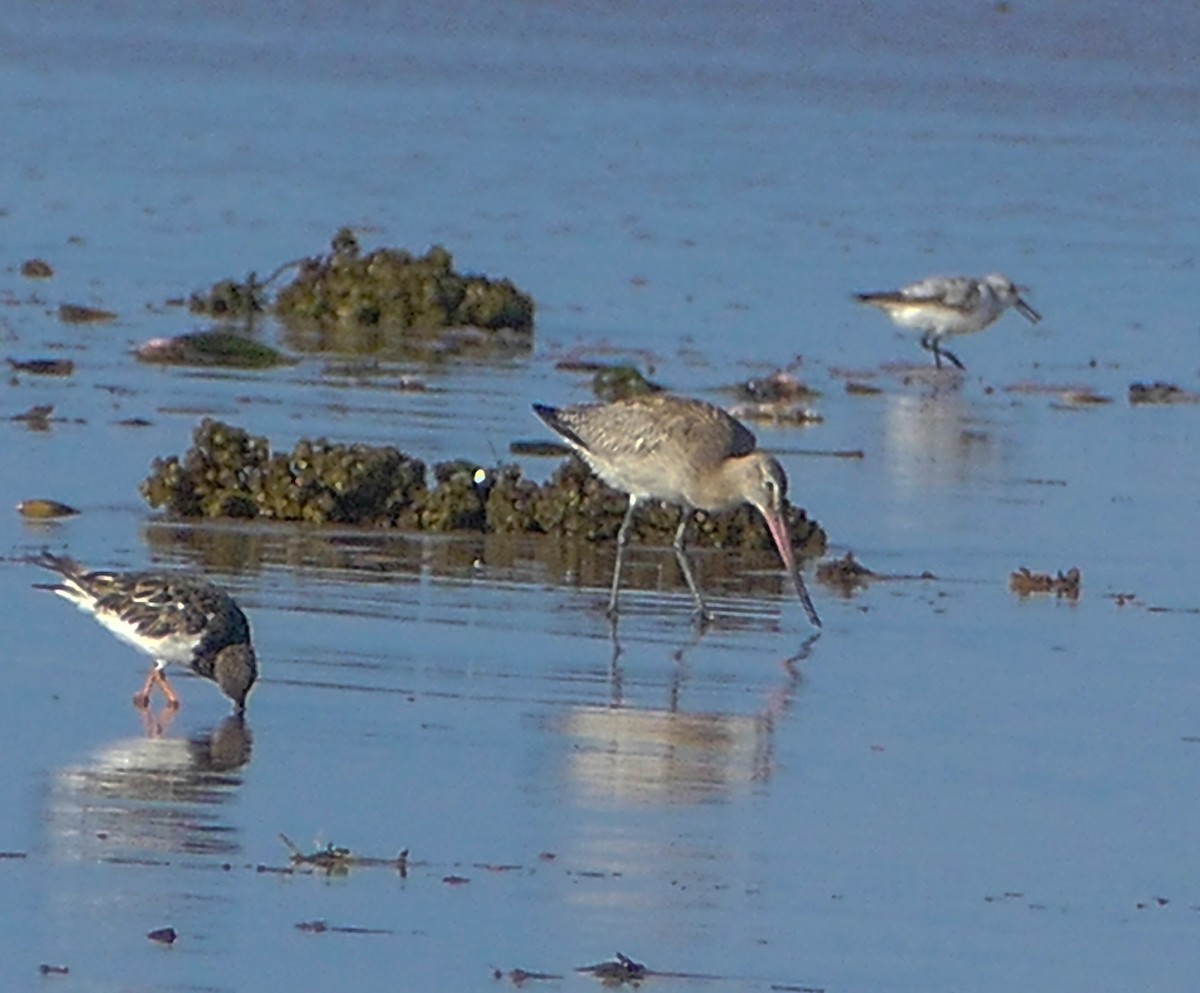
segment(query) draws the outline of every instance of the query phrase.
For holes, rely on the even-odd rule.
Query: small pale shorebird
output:
[[[742,424],[721,409],[703,401],[664,394],[648,394],[604,404],[584,404],[560,409],[534,404],[534,412],[574,450],[608,484],[628,494],[629,504],[617,536],[617,554],[608,609],[609,618],[616,619],[621,571],[635,509],[640,502],[658,500],[681,506],[682,515],[673,543],[676,558],[695,600],[697,617],[702,623],[710,618],[685,553],[686,530],[695,510],[721,511],[749,503],[761,513],[812,625],[819,627],[821,623],[796,565],[785,515],[788,479],[778,461],[757,448],[755,436]]]
[[[68,557],[44,552],[29,561],[60,574],[62,582],[51,584],[35,584],[35,588],[56,593],[88,613],[117,636],[156,660],[141,691],[134,696],[134,703],[141,708],[148,707],[151,690],[158,685],[171,709],[179,706],[179,698],[167,680],[164,670],[168,663],[186,664],[198,675],[215,682],[240,713],[244,711],[246,698],[257,677],[257,665],[247,618],[228,594],[203,580],[170,573],[89,571]]]
[[[934,276],[908,285],[894,291],[856,293],[856,300],[882,309],[897,325],[922,332],[921,346],[934,354],[936,365],[940,368],[943,355],[961,370],[965,368],[954,354],[940,346],[941,339],[981,331],[997,321],[1008,308],[1014,307],[1034,325],[1041,320],[1041,315],[1020,296],[1027,288],[1017,286],[1003,274],[991,274],[981,278]]]

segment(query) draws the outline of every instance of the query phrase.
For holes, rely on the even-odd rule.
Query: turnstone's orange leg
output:
[[[178,708],[180,704],[180,699],[168,682],[163,671],[164,666],[163,662],[156,662],[149,673],[141,691],[134,695],[133,699],[134,705],[144,710],[149,705],[151,689],[156,685],[161,689],[166,700],[167,706],[172,709]]]
[[[173,710],[179,708],[181,702],[179,697],[168,682],[165,672],[161,669],[156,669],[157,682],[165,697],[167,707]]]
[[[157,665],[152,667],[142,689],[132,697],[134,705],[140,709],[145,709],[149,706],[150,698],[150,692],[155,683],[159,671]]]

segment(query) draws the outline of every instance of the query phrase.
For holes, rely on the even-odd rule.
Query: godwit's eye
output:
[[[764,478],[765,489],[769,499],[770,506],[777,508],[781,503],[784,496],[784,490],[780,482],[774,475],[769,474]]]

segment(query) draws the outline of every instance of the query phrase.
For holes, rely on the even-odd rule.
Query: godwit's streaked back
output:
[[[785,517],[787,478],[777,460],[757,449],[755,437],[744,425],[719,408],[703,401],[664,394],[649,394],[606,404],[586,404],[563,408],[534,405],[534,412],[572,447],[604,481],[629,495],[629,505],[618,534],[618,546],[608,611],[615,618],[621,572],[635,507],[644,500],[661,500],[682,507],[681,520],[674,539],[675,555],[695,600],[698,617],[709,617],[685,552],[686,528],[695,510],[721,511],[749,503],[761,513],[812,624],[820,627],[820,621],[795,562]]]
[[[215,682],[240,712],[244,710],[246,698],[258,675],[248,620],[229,594],[202,580],[170,573],[89,571],[68,557],[44,552],[30,561],[62,576],[60,584],[35,584],[35,588],[57,593],[91,615],[114,634],[156,660],[141,691],[133,697],[139,707],[148,706],[151,689],[157,685],[172,708],[180,703],[163,670],[168,663],[186,664],[199,675]]]
[[[937,276],[918,281],[893,291],[856,293],[857,300],[883,310],[897,325],[922,332],[921,346],[933,352],[938,368],[943,355],[961,370],[965,367],[954,354],[940,346],[941,339],[981,331],[997,321],[1008,308],[1014,307],[1033,324],[1042,318],[1020,295],[1026,288],[1017,286],[1003,274],[991,274],[981,278]]]

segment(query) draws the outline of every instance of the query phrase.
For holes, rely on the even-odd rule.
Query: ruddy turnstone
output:
[[[617,537],[617,553],[607,615],[615,619],[622,566],[636,505],[646,500],[661,500],[682,507],[682,516],[673,542],[676,559],[695,600],[697,619],[702,623],[710,617],[694,578],[685,550],[686,530],[695,510],[718,511],[750,504],[761,513],[811,623],[818,628],[821,623],[795,562],[786,517],[787,477],[777,460],[758,449],[754,434],[723,410],[703,401],[664,394],[645,394],[606,404],[586,404],[558,409],[535,404],[533,410],[548,427],[562,437],[604,481],[628,494],[628,507]]]
[[[939,345],[942,338],[979,332],[992,324],[1011,306],[1032,323],[1040,322],[1042,316],[1021,298],[1021,292],[1027,289],[1016,285],[1003,274],[991,274],[981,278],[937,276],[918,281],[893,291],[856,293],[856,300],[882,309],[897,325],[922,332],[921,346],[934,354],[936,365],[940,368],[943,355],[961,370],[965,368],[954,354]]]
[[[152,688],[157,685],[171,708],[179,707],[179,698],[167,680],[164,670],[168,663],[186,664],[198,675],[215,682],[239,712],[244,711],[246,698],[258,675],[249,625],[243,612],[228,594],[204,580],[171,573],[89,571],[69,557],[43,552],[29,561],[61,575],[61,583],[35,584],[35,588],[53,592],[74,603],[123,640],[151,656],[155,661],[141,691],[134,696],[135,705],[146,708]]]

